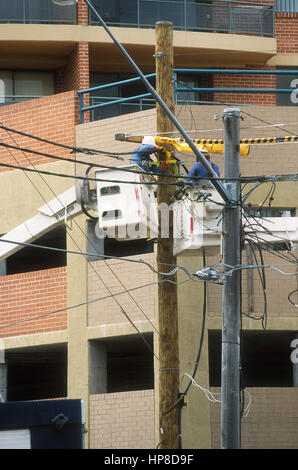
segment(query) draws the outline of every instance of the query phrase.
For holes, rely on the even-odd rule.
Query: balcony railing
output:
[[[53,24],[57,23],[70,24],[76,24],[76,6],[64,6],[62,9],[61,6],[54,5],[51,0],[10,0],[6,1],[2,0],[0,3],[0,23],[34,23],[39,24],[44,23]]]
[[[121,96],[121,91],[117,91],[113,94],[105,95],[106,90],[118,88],[131,83],[140,81],[140,77],[136,77],[129,79],[97,86],[87,89],[78,91],[80,102],[80,113],[81,123],[84,123],[84,117],[86,112],[90,112],[91,120],[103,119],[128,113],[131,113],[155,107],[155,102],[150,93],[146,92],[138,95],[126,97]],[[175,104],[189,104],[193,105],[200,104],[223,104],[222,102],[210,101],[199,99],[202,93],[240,93],[267,93],[276,95],[281,94],[289,95],[296,93],[295,80],[291,81],[288,88],[220,88],[196,86],[186,87],[178,85],[177,74],[181,74],[185,73],[192,74],[235,74],[246,75],[248,74],[285,76],[294,77],[298,76],[298,70],[263,70],[241,69],[237,70],[225,69],[174,69],[174,88]],[[89,95],[90,102],[87,107],[84,103],[84,96]],[[144,76],[148,79],[154,79],[155,73]],[[229,102],[224,104],[238,104]],[[189,96],[190,92],[195,93]],[[293,104],[297,104],[293,100]]]
[[[161,0],[95,0],[93,4],[108,25],[112,26],[146,28],[154,28],[157,21],[169,21],[173,23],[173,28],[178,30],[195,31],[204,31],[258,35],[272,37],[274,33],[274,6],[263,3],[259,3],[229,0],[217,0],[214,2],[197,3],[186,0],[175,1]],[[99,24],[91,11],[89,21],[91,25]]]

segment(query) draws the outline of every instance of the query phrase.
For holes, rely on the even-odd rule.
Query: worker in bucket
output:
[[[188,179],[199,184],[206,185],[209,183],[206,181],[199,181],[199,178],[205,178],[211,175],[209,173],[203,164],[201,162],[197,161],[192,167],[188,173]],[[217,175],[219,178],[220,176],[220,171],[218,165],[212,162],[209,153],[204,149],[200,151],[214,171]],[[198,156],[197,159],[198,161]]]
[[[131,160],[131,165],[137,165],[141,167],[145,171],[150,171],[156,174],[160,174],[164,172],[158,165],[154,165],[154,161],[150,156],[154,153],[162,149],[156,143],[153,136],[144,136],[142,140],[142,144],[134,150]]]

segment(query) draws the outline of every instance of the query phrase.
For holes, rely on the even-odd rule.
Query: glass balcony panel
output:
[[[240,6],[233,6],[231,10],[231,27],[232,31],[235,31],[259,34],[263,35],[263,14],[262,16],[263,11],[259,9],[248,8]]]
[[[139,0],[140,10],[140,26],[145,26],[154,27],[157,21],[169,21],[173,23],[173,27],[177,29],[184,29],[185,21],[184,16],[184,2],[157,1],[147,0]]]
[[[24,4],[23,0],[11,0],[8,2],[0,2],[0,19],[1,23],[14,23],[23,22],[22,19],[24,16]]]
[[[164,0],[94,0],[94,5],[103,18],[107,23],[120,26],[143,27],[154,28],[157,21],[169,21],[173,23],[173,28],[194,31],[205,31],[235,33],[252,34],[273,37],[273,10],[270,5],[266,6],[256,4],[252,5],[248,2],[241,5],[227,1],[203,3],[199,1],[179,0],[174,1]],[[90,24],[97,24],[96,18],[91,13],[90,20]]]
[[[138,0],[94,0],[93,3],[94,7],[102,17],[104,21],[108,24],[114,24],[125,25],[138,26]],[[91,11],[90,18],[90,24],[96,24],[99,22]]]
[[[186,8],[186,30],[198,30],[202,31],[206,30],[210,30],[214,28],[212,20],[213,16],[214,6],[210,4],[205,4],[187,3]],[[221,14],[219,14],[218,17],[221,22]],[[216,19],[216,12],[215,14],[215,21]]]
[[[53,4],[51,0],[9,0],[9,1],[0,1],[0,23],[69,23],[74,24],[76,21],[76,6],[66,6],[62,7]]]
[[[131,24],[136,26],[138,23],[138,0],[119,0],[119,7],[120,23],[124,25],[129,25]]]
[[[119,0],[96,0],[92,2],[94,7],[102,17],[104,21],[108,24],[113,23],[119,23],[120,21],[119,6]],[[90,16],[91,24],[97,23],[96,17],[91,12],[91,18]]]

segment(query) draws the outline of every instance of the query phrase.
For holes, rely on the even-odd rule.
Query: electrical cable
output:
[[[291,297],[293,294],[298,292],[298,288],[295,289],[288,294],[288,300],[294,307],[298,308],[298,304],[294,302],[291,298]]]
[[[0,162],[0,166],[9,168],[22,170],[35,173],[38,173],[51,176],[55,176],[74,179],[90,181],[100,181],[112,183],[119,183],[139,185],[164,185],[181,186],[184,184],[190,187],[196,187],[196,184],[184,183],[181,181],[174,183],[166,182],[162,182],[154,180],[150,182],[137,182],[133,181],[113,180],[108,179],[87,177],[53,172],[44,170],[38,170],[33,168],[25,167],[18,165],[14,165]],[[280,181],[294,181],[298,180],[298,174],[291,174],[287,175],[273,175],[256,176],[233,178],[224,178],[202,177],[193,177],[193,179],[204,180],[213,182],[214,180],[221,181],[238,181],[246,183],[257,181],[265,182]],[[171,176],[177,179],[177,175],[169,175]],[[184,177],[179,175],[179,179]],[[187,176],[184,178],[188,178]]]
[[[147,185],[151,186],[154,185],[159,186],[168,185],[175,186],[179,186],[179,182],[177,183],[163,182],[154,180],[149,182],[141,181],[143,182],[132,181],[104,179],[105,178],[96,178],[73,175],[61,173],[57,173],[49,171],[43,170],[26,167],[19,165],[14,165],[6,163],[0,163],[0,167],[5,167],[13,169],[17,169],[29,172],[35,173],[39,173],[45,175],[52,176],[56,176],[66,178],[89,181],[99,181],[111,183],[115,183],[139,185]],[[177,175],[174,177],[177,178]]]
[[[87,165],[91,167],[90,169],[95,168],[100,168],[114,170],[118,168],[114,166],[104,165],[97,163],[93,163],[82,160],[70,158],[71,157],[63,157],[22,147],[18,146],[15,146],[2,142],[0,146],[10,149],[14,149],[25,153],[29,153],[40,156],[46,157],[46,158],[64,161],[71,163]],[[121,171],[135,174],[153,176],[157,175],[152,171],[137,170],[133,168],[121,168],[120,166]],[[168,178],[172,178],[177,179],[177,177],[182,178],[187,178],[187,176],[174,174],[165,173],[163,176]],[[187,174],[188,170],[181,160],[177,157],[173,156],[177,162],[179,164],[183,167]],[[141,151],[134,150],[133,153],[141,153]],[[129,152],[130,155],[133,152]]]
[[[124,290],[119,292],[110,294],[94,299],[83,302],[70,306],[63,307],[53,311],[30,317],[26,319],[21,320],[17,320],[8,324],[0,325],[0,329],[2,329],[19,324],[32,321],[41,318],[63,312],[76,308],[91,304],[100,301],[105,300],[112,297],[117,297],[115,296],[126,294],[128,290]],[[189,279],[177,282],[167,279],[161,279],[163,280],[155,281],[140,286],[134,287],[129,289],[129,291],[134,291],[142,288],[146,288],[157,284],[167,282],[178,285],[189,281]],[[132,324],[134,327],[133,323]]]
[[[196,374],[199,365],[202,349],[205,330],[206,315],[207,307],[207,292],[206,281],[203,281],[204,283],[203,305],[201,333],[199,347],[196,358],[194,370],[189,383],[183,393],[180,394],[177,400],[169,409],[162,413],[160,417],[160,429],[162,429],[162,425],[163,419],[166,415],[172,411],[178,406],[178,416],[179,428],[178,432],[179,440],[179,447],[181,450],[182,446],[181,419],[181,414],[184,400],[192,384],[192,380],[193,380]],[[203,267],[206,267],[206,262],[205,253],[203,253]]]
[[[272,123],[265,120],[254,115],[249,113],[242,110],[241,112],[246,115],[260,121],[261,122],[271,126],[273,126],[273,124]],[[278,125],[274,126],[285,132],[287,132],[295,136],[296,134]]]
[[[117,151],[115,156],[115,152],[110,152],[96,149],[92,149],[73,146],[63,144],[53,141],[39,137],[14,129],[8,127],[1,124],[0,128],[9,132],[15,133],[35,140],[70,150],[74,153],[84,153],[90,155],[102,154],[107,156],[112,157],[119,159],[118,156],[131,154],[131,152],[127,152],[119,153]]]
[[[139,333],[138,329],[131,320],[123,308],[116,299],[115,299],[119,306],[121,311],[135,328],[138,333]],[[98,273],[95,269],[93,265],[90,264],[92,269],[94,270],[97,276],[105,286],[110,293],[111,293],[110,289],[108,287],[101,278]],[[56,197],[57,197],[55,193],[49,185],[44,179],[41,175],[39,175],[41,178],[49,188],[54,195]],[[26,158],[31,165],[32,165],[32,163],[29,158],[23,150],[19,148],[16,148],[19,150],[23,152]],[[133,300],[147,319],[148,321],[148,318],[143,310],[133,298]],[[79,228],[82,233],[83,233],[85,237],[86,235],[82,230],[80,226],[78,225],[76,221],[75,222],[76,224]],[[69,235],[70,237],[79,249],[80,249],[75,240],[73,239],[71,235]],[[145,338],[144,339],[142,334],[140,334],[141,337],[148,347],[147,342]],[[40,192],[38,190],[35,185],[33,185],[35,189],[39,192],[39,195],[44,199]],[[10,136],[9,132],[7,131],[8,134],[12,139],[14,142],[14,138]],[[124,287],[123,283],[119,280],[123,286]],[[89,265],[89,262],[87,258],[87,262]],[[48,204],[47,201],[46,204]],[[29,179],[31,182],[30,178]],[[109,266],[108,267],[111,269]],[[151,321],[150,322],[152,325]]]
[[[275,127],[290,125],[297,125],[298,121],[294,121],[294,122],[281,123],[277,124],[272,124],[260,126],[241,126],[241,130],[254,129],[259,129]],[[210,129],[203,129],[187,130],[187,133],[203,133],[209,132],[224,131],[224,129],[222,128],[212,128]],[[164,132],[163,131],[162,136],[168,135],[181,134],[177,131],[173,130],[173,131]],[[126,137],[139,137],[143,136],[147,132],[140,134],[133,134],[125,133]],[[150,132],[150,135],[155,136],[160,136],[160,133],[154,132]]]
[[[207,310],[207,284],[208,283],[204,282],[203,293],[203,299],[202,320],[200,340],[200,341],[194,368],[192,375],[193,379],[194,378],[197,372],[201,356],[202,350],[205,331],[206,318]],[[203,268],[207,267],[206,266],[206,259],[205,250],[203,250]],[[191,384],[191,382],[190,381],[188,385],[182,394],[186,395],[187,394],[190,388]]]
[[[145,343],[148,348],[147,340],[146,342],[146,340],[136,326],[131,320],[123,308],[117,300],[118,299],[115,299],[119,306],[121,311],[132,325],[133,325],[138,333],[141,337]],[[129,294],[130,296],[139,308],[143,314],[150,323],[151,324],[152,324],[141,307],[138,304],[134,298]],[[108,290],[111,294],[111,292],[109,288],[105,283],[98,273],[91,264],[92,269],[95,270],[95,271],[97,275]],[[124,287],[123,283],[121,282],[119,278],[108,264],[108,268],[113,272],[114,276],[116,276],[118,280],[123,286]],[[25,155],[25,150],[18,147],[17,150],[22,151]],[[26,157],[31,165],[32,164],[27,155]],[[153,324],[152,326],[155,328]],[[153,351],[152,351],[154,355],[155,355]],[[11,147],[13,146],[8,146]]]
[[[87,210],[85,206],[85,202],[84,202],[81,197],[80,203],[83,213],[90,219],[97,222],[99,218],[97,215],[97,217],[90,214],[88,210]],[[87,169],[85,173],[85,175],[87,178],[89,173],[93,167],[90,165]],[[84,180],[83,185],[88,184],[88,182]]]
[[[73,250],[46,246],[32,243],[28,243],[17,241],[0,238],[0,242],[4,243],[15,244],[26,247],[49,250],[59,252],[74,254],[91,257],[100,257],[104,259],[110,259],[129,262],[134,263],[138,263],[146,265],[153,273],[162,276],[167,277],[174,276],[179,269],[185,272],[191,281],[192,280],[198,282],[203,282],[198,279],[195,275],[190,273],[184,266],[180,265],[169,265],[165,263],[158,263],[170,266],[175,266],[170,272],[164,272],[158,271],[155,267],[145,260],[122,257],[119,257],[111,255],[107,255],[100,253],[94,253],[81,251],[77,251]]]

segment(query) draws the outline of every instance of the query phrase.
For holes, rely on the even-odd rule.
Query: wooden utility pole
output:
[[[173,406],[177,402],[179,389],[179,369],[178,326],[177,285],[172,283],[164,282],[158,285],[158,302],[159,340],[159,406],[160,428],[160,440],[159,449],[177,449],[179,445],[179,411],[178,406]],[[155,52],[156,64],[156,91],[173,114],[175,108],[173,78],[173,30],[172,23],[159,21],[156,25],[156,48]],[[171,271],[176,262],[176,257],[173,256],[173,223],[172,211],[170,211],[169,224],[169,235],[165,238],[159,233],[157,248],[157,269],[164,272]],[[159,135],[173,131],[174,127],[173,122],[157,103],[157,131]],[[158,206],[166,204],[170,207],[173,185],[159,185],[157,191],[157,200]],[[167,164],[164,168],[165,173],[174,174],[173,164]],[[173,180],[163,176],[159,176],[159,182],[168,182]],[[166,153],[159,152],[159,161],[166,160]],[[159,227],[162,228],[161,213],[159,210]],[[170,281],[177,281],[176,276],[170,276]],[[164,276],[159,276],[159,280],[165,280]]]

